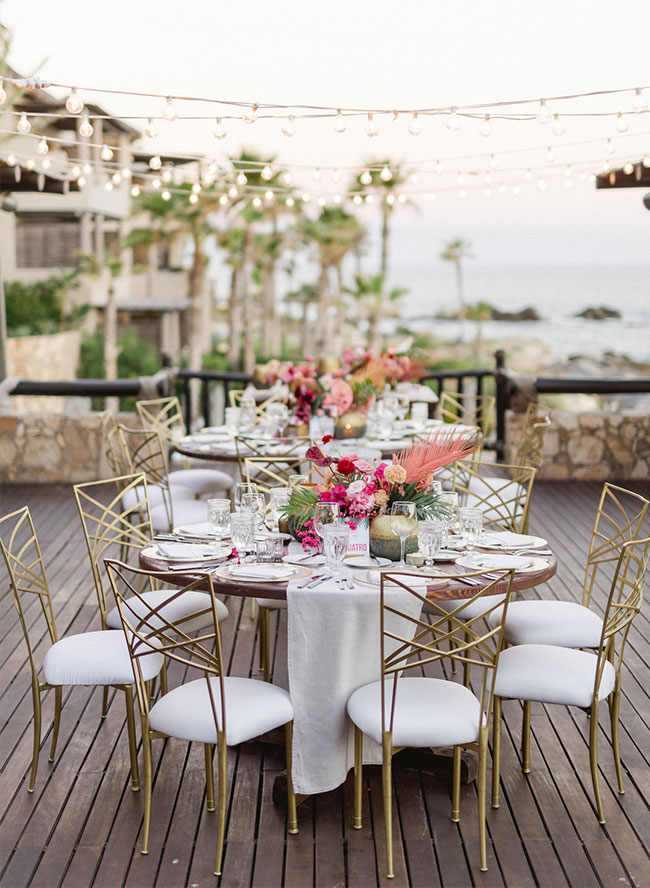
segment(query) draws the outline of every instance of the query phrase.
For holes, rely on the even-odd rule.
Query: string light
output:
[[[333,127],[334,131],[340,134],[344,133],[347,129],[347,124],[340,108],[337,111],[336,116],[334,120]]]
[[[355,194],[353,198],[353,203],[358,206],[359,205],[363,202],[363,199],[361,195],[357,194]]]
[[[163,182],[167,183],[171,182],[172,178],[173,178],[173,174],[172,170],[167,166],[162,172],[161,177]]]
[[[28,170],[33,170],[35,166],[34,160],[30,158],[31,159],[28,159],[25,165]]]
[[[79,166],[75,164],[72,168],[70,173],[71,177],[73,180],[77,180],[80,176],[81,174],[81,170]],[[7,159],[8,164],[9,163],[9,159]]]
[[[269,202],[273,200],[274,196],[274,194],[272,190],[268,190],[264,192],[264,197],[267,202]]]
[[[459,172],[456,177],[457,184],[459,185],[463,185],[464,181],[464,177],[462,173],[460,172]]]
[[[216,117],[216,124],[214,129],[213,134],[216,139],[221,140],[225,138],[227,134],[226,128],[222,123],[221,117]]]
[[[111,181],[110,180],[105,182],[104,187],[104,188],[107,192],[111,192],[113,189],[113,185]]]
[[[342,199],[341,195],[337,193],[333,196],[333,200],[334,204],[340,204]]]
[[[645,154],[642,159],[642,165],[645,169],[650,168],[650,154]]]
[[[558,136],[565,134],[565,127],[558,114],[557,113],[553,115],[553,133]]]
[[[602,166],[602,172],[605,173],[609,173],[611,169],[611,165],[609,161],[605,161]]]
[[[170,122],[175,122],[178,118],[178,110],[174,104],[172,96],[168,96],[166,100],[164,111],[164,118]]]
[[[540,179],[537,180],[537,185],[538,189],[542,191],[546,190],[546,184],[544,180],[540,178]]]
[[[301,196],[301,199],[303,203],[308,203],[310,200],[310,194],[307,192],[303,192]]]
[[[51,162],[50,158],[46,157],[42,160],[41,166],[43,170],[49,170],[51,167]]]
[[[151,183],[153,188],[157,190],[160,189],[162,182],[161,184],[161,180],[159,177],[155,177],[152,181]]]
[[[82,176],[77,180],[77,184],[79,188],[80,189],[84,189],[83,188],[86,184],[86,179]]]
[[[417,112],[414,112],[408,126],[408,131],[410,135],[416,136],[421,134],[422,130],[422,126],[419,119]]]
[[[323,208],[326,204],[326,199],[322,196],[320,196],[317,201],[319,207]]]
[[[271,166],[267,163],[262,170],[260,174],[262,180],[267,181],[271,180],[273,174]]]
[[[546,153],[546,158],[548,163],[552,163],[554,161],[555,157],[552,147],[548,146]]]
[[[123,179],[130,179],[132,176],[132,172],[130,168],[128,167],[124,167],[121,171],[121,175]]]
[[[222,194],[219,198],[219,204],[222,206],[226,206],[228,203],[228,197],[226,194]]]
[[[435,173],[438,175],[442,174],[443,170],[443,167],[440,161],[441,160],[436,160],[435,165]]]
[[[115,172],[111,178],[111,182],[112,181],[114,185],[119,185],[121,182],[121,176],[119,172]]]
[[[648,110],[648,105],[643,96],[642,89],[638,87],[635,90],[635,96],[632,105],[634,111],[638,113],[644,112]]]
[[[390,207],[394,204],[395,200],[395,196],[390,193],[386,195],[385,199],[386,205],[387,203]]]
[[[238,186],[242,186],[246,185],[248,181],[247,177],[243,171],[240,171],[236,177],[235,181]]]
[[[372,184],[372,176],[369,170],[365,169],[360,177],[360,182],[362,185],[367,186]]]
[[[493,177],[491,172],[487,172],[485,175],[485,183],[488,185],[492,184],[493,180]]]
[[[607,140],[607,144],[606,149],[608,154],[610,155],[614,154],[616,149],[610,137]]]
[[[547,105],[547,102],[545,98],[541,98],[539,102],[539,109],[536,116],[537,122],[543,125],[548,124],[551,118]]]
[[[199,199],[199,195],[195,193],[191,193],[189,196],[189,202],[194,205],[198,203]]]
[[[467,192],[464,188],[459,191],[459,196],[461,199],[465,199],[467,196]]]
[[[528,168],[525,173],[523,178],[527,181],[531,181],[532,177],[532,172],[530,168]]]
[[[160,170],[162,165],[162,161],[160,156],[157,154],[151,157],[149,161],[149,167],[153,170]]]
[[[243,112],[243,119],[245,123],[249,124],[253,124],[257,119],[257,114],[259,106],[255,103]]]
[[[628,175],[632,174],[634,171],[634,166],[632,163],[628,162],[624,165],[623,169],[624,173]]]
[[[450,109],[446,119],[446,127],[449,131],[454,132],[458,130],[459,126],[459,121],[457,113],[457,109],[454,105]]]
[[[37,153],[42,156],[46,155],[49,151],[49,147],[46,139],[44,137],[38,142],[37,149]]]
[[[368,204],[372,204],[374,201],[374,196],[371,194],[367,194],[365,198],[366,203]]]
[[[418,177],[417,173],[413,171],[414,172],[411,172],[409,176],[409,180],[412,185],[417,185],[418,181]]]
[[[92,167],[89,163],[85,163],[82,169],[85,176],[90,175],[92,171]]]
[[[84,104],[77,92],[76,87],[73,87],[65,103],[66,110],[71,114],[77,115],[83,110]]]
[[[79,133],[82,137],[89,138],[93,135],[94,130],[92,125],[89,120],[88,114],[84,113],[82,116],[82,120],[79,126]]]
[[[152,117],[147,117],[147,123],[144,129],[144,133],[147,138],[153,139],[158,136],[158,132]]]
[[[480,135],[484,137],[489,137],[492,132],[490,121],[490,115],[486,114],[483,120],[479,129]]]
[[[496,169],[497,165],[497,160],[495,155],[494,154],[490,154],[489,163],[490,168],[492,169]]]
[[[258,197],[254,197],[252,201],[252,205],[256,208],[258,208],[262,206],[262,200]]]
[[[570,165],[565,166],[564,175],[566,179],[567,177],[567,179],[572,177],[572,170]]]
[[[16,159],[15,155],[12,153],[7,157],[6,161],[7,165],[13,167],[16,163]]]
[[[501,184],[500,186],[499,184],[498,190],[500,194],[504,194],[506,192],[507,188],[505,184]]]
[[[629,127],[627,122],[620,111],[616,114],[616,128],[619,133],[624,133],[628,131]]]
[[[237,188],[235,186],[231,186],[228,190],[228,196],[233,199],[237,197],[239,193]]]
[[[282,127],[282,131],[283,135],[287,137],[291,137],[295,135],[296,129],[293,115],[289,115],[286,120]]]
[[[192,185],[192,193],[196,194],[200,193],[202,189],[200,183],[197,182]]]
[[[367,122],[365,130],[367,136],[372,138],[378,135],[379,129],[372,113],[367,114]]]
[[[100,154],[102,160],[108,162],[113,158],[113,152],[110,147],[105,143],[102,147]]]
[[[282,176],[282,181],[286,186],[290,186],[292,181],[292,179],[291,174],[287,171],[285,171]]]
[[[322,175],[320,169],[318,169],[318,168],[314,170],[313,175],[313,180],[317,182],[321,180]]]
[[[404,193],[400,193],[397,198],[398,202],[402,204],[406,203],[407,198],[405,194]]]
[[[338,169],[334,169],[332,172],[332,181],[337,184],[340,180],[340,173]]]
[[[290,197],[288,197],[285,202],[285,203],[287,207],[292,208],[295,206],[295,202],[294,198]]]
[[[392,177],[392,173],[388,165],[385,163],[380,173],[380,178],[383,182],[387,182],[391,181]]]
[[[31,129],[31,124],[27,117],[26,113],[22,112],[16,128],[19,134],[24,135],[30,133]]]

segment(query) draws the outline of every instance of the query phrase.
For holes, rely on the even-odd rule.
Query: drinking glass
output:
[[[385,412],[391,415],[391,420],[394,421],[398,414],[400,407],[398,395],[392,391],[388,391],[383,394],[381,398],[383,403]]]
[[[480,509],[470,508],[461,508],[459,511],[459,525],[461,535],[467,547],[468,551],[472,551],[481,535],[483,524],[483,515]]]
[[[430,486],[433,493],[439,496],[439,495],[443,493],[443,488],[441,480],[432,479]]]
[[[264,522],[266,506],[264,495],[256,492],[254,493],[244,493],[241,500],[241,512],[253,514],[256,527],[261,527]]]
[[[449,544],[449,531],[456,521],[458,516],[458,494],[454,492],[444,492],[438,495],[438,502],[445,507],[446,513],[439,518],[443,523],[445,527],[444,542],[445,549]]]
[[[442,522],[437,520],[427,520],[418,522],[418,531],[419,551],[424,556],[425,562],[425,567],[429,568],[433,565],[434,557],[439,550],[444,533],[444,526]]]
[[[320,538],[323,539],[322,529],[326,526],[338,522],[340,515],[340,508],[338,503],[330,502],[317,502],[314,508],[313,523],[314,529]],[[319,548],[319,553],[323,553],[322,542]]]
[[[210,527],[216,538],[220,542],[226,536],[230,525],[231,507],[230,499],[209,499],[207,502],[208,509],[207,516]]]
[[[425,402],[411,402],[411,419],[413,423],[419,427],[425,427],[428,419],[428,404]]]
[[[415,530],[417,526],[416,507],[414,502],[393,502],[391,509],[391,532],[400,538],[400,560],[397,567],[406,568],[405,555],[405,550],[406,540]]]
[[[322,526],[322,535],[327,568],[335,577],[338,584],[341,585],[341,571],[342,563],[347,553],[349,543],[350,527],[344,522],[338,521],[334,523]]]
[[[291,487],[275,487],[270,489],[269,496],[269,517],[270,523],[273,529],[277,530],[280,518],[285,509],[289,505],[291,494]]]
[[[298,487],[308,482],[308,475],[304,474],[292,474],[288,476],[288,483],[290,488],[293,489]]]
[[[254,515],[249,512],[238,512],[231,515],[231,535],[233,546],[245,558],[246,552],[253,548],[255,529]]]
[[[239,428],[240,414],[240,407],[226,407],[225,410],[224,417],[225,426],[228,432],[234,437],[237,433]]]
[[[241,509],[242,497],[246,494],[257,492],[257,487],[253,484],[242,482],[235,483],[233,502],[234,500],[235,511],[239,512]]]
[[[240,403],[240,407],[239,424],[238,428],[240,433],[243,432],[250,431],[255,425],[257,418],[255,401],[254,398],[247,398],[243,397]]]
[[[406,392],[402,392],[398,391],[396,394],[397,400],[397,407],[396,412],[397,418],[401,421],[403,421],[407,414],[410,406],[409,394]]]

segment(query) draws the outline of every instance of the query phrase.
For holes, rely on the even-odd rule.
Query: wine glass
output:
[[[241,512],[253,514],[256,527],[261,527],[264,522],[266,505],[264,495],[255,491],[254,493],[243,493],[241,501]]]
[[[279,521],[281,514],[289,504],[291,495],[291,487],[272,487],[269,493],[269,513],[270,523],[273,529],[277,530],[279,525]]]
[[[305,484],[308,482],[308,474],[292,474],[288,476],[288,484],[291,489],[293,489]]]
[[[418,522],[418,531],[419,551],[424,556],[425,562],[425,567],[431,568],[434,561],[434,557],[439,550],[442,539],[444,535],[444,526],[443,522],[436,520],[427,520]]]
[[[331,573],[335,575],[337,584],[341,586],[341,574],[342,562],[347,554],[349,542],[350,528],[345,522],[338,521],[335,523],[327,524],[322,527],[322,535],[327,568]]]
[[[246,494],[257,493],[257,485],[243,482],[239,482],[235,484],[233,502],[234,500],[235,511],[239,512],[241,509],[242,497]]]
[[[404,568],[407,566],[405,560],[405,551],[406,539],[413,534],[417,526],[416,507],[414,502],[393,502],[391,509],[391,520],[390,524],[392,533],[399,537],[400,541],[400,560],[398,566]]]
[[[237,551],[243,554],[245,559],[245,553],[252,548],[255,534],[255,528],[254,515],[250,512],[239,512],[231,515],[231,535],[233,546]]]
[[[313,518],[313,526],[315,531],[322,540],[323,538],[322,528],[327,525],[332,524],[338,521],[340,516],[340,507],[338,503],[324,501],[315,503]],[[322,542],[318,552],[322,552]]]
[[[444,523],[445,528],[444,541],[445,548],[448,548],[449,542],[449,531],[457,519],[458,513],[458,494],[455,492],[444,492],[438,495],[438,503],[445,508],[445,513],[440,516],[440,520]]]
[[[483,525],[483,515],[480,509],[470,508],[461,508],[459,511],[459,524],[460,532],[469,552],[472,552],[481,534]]]
[[[209,499],[207,502],[208,509],[207,516],[211,531],[215,536],[218,542],[221,542],[223,538],[227,533],[230,525],[231,509],[231,504],[229,499]]]

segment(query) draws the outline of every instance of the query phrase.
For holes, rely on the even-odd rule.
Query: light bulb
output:
[[[442,174],[443,170],[442,163],[438,160],[436,160],[435,165],[435,173],[438,175]]]
[[[273,200],[274,196],[274,192],[271,190],[266,190],[264,193],[264,197],[267,202],[269,202]]]
[[[583,182],[586,180],[586,173],[583,171],[582,170],[579,174],[579,179],[582,183]]]
[[[161,177],[163,182],[167,183],[171,182],[172,178],[173,178],[173,174],[172,170],[167,166],[162,172]]]
[[[326,201],[325,197],[321,196],[322,197],[319,197],[317,201],[318,205],[322,208],[326,206]]]
[[[464,183],[464,179],[463,174],[459,171],[456,178],[457,184],[461,185]]]
[[[496,169],[497,165],[497,160],[494,154],[490,154],[489,161],[489,165],[491,169]]]
[[[399,203],[403,204],[405,203],[407,199],[405,194],[404,193],[400,193],[397,199]]]
[[[132,176],[132,172],[130,168],[128,167],[123,167],[121,171],[121,175],[123,179],[130,179]]]
[[[76,165],[73,165],[70,171],[70,175],[73,180],[74,180],[78,179],[81,174],[81,170],[79,166],[75,164]],[[9,159],[7,161],[9,164]]]
[[[484,196],[486,197],[490,197],[492,194],[492,190],[489,188],[485,188],[484,192]]]
[[[219,198],[219,205],[224,206],[228,204],[228,197],[226,194],[222,194]]]
[[[37,149],[37,153],[43,156],[47,154],[49,150],[49,147],[46,139],[44,137],[38,142]]]
[[[590,183],[594,183],[596,180],[596,175],[592,173],[593,174],[590,174],[588,178],[589,178]]]
[[[238,186],[242,186],[246,185],[248,181],[247,177],[243,171],[240,171],[236,177],[235,181]]]
[[[244,111],[242,116],[244,121],[248,124],[254,124],[257,118],[258,105],[255,103]]]
[[[492,184],[493,180],[493,177],[491,172],[487,172],[485,175],[485,183],[488,185]]]
[[[92,167],[89,163],[85,163],[82,169],[84,175],[89,175],[92,171]]]
[[[634,165],[630,162],[628,162],[624,165],[623,170],[625,174],[630,175],[634,172]]]
[[[340,134],[344,133],[347,129],[347,124],[344,117],[343,117],[341,109],[338,109],[333,125],[334,131]]]
[[[89,138],[93,135],[94,130],[92,125],[89,120],[87,112],[82,115],[82,121],[79,127],[79,133],[82,137]]]
[[[178,119],[178,110],[174,104],[172,96],[168,96],[166,100],[164,111],[164,116],[168,121],[173,122]]]
[[[342,199],[341,195],[337,193],[333,197],[333,202],[336,204],[340,204]]]
[[[261,207],[262,205],[262,200],[258,197],[254,197],[252,201],[252,205],[257,208]]]
[[[615,153],[615,147],[611,139],[608,139],[607,142],[606,149],[608,154],[611,155]]]
[[[192,185],[192,189],[191,189],[194,194],[197,194],[201,192],[201,187],[200,183],[197,182]]]
[[[611,169],[611,165],[609,161],[605,161],[602,166],[602,173],[609,173]]]
[[[364,170],[360,177],[360,182],[365,186],[372,184],[372,176],[369,170]]]
[[[417,173],[413,171],[409,176],[409,180],[412,185],[417,185],[418,181],[418,177]]]
[[[337,184],[340,180],[340,174],[337,168],[332,171],[332,181]]]
[[[168,190],[164,190],[161,194],[161,196],[163,200],[168,201],[171,199],[171,194]]]
[[[408,130],[409,134],[415,136],[419,135],[422,131],[422,126],[419,119],[417,112],[414,112],[408,126]]]
[[[113,190],[113,185],[111,181],[110,180],[105,182],[104,187],[105,191],[110,192]]]
[[[295,135],[296,129],[293,115],[289,115],[286,120],[282,127],[282,131],[283,135],[287,137],[291,137]]]
[[[374,201],[374,197],[372,194],[368,194],[367,196],[366,194],[365,200],[367,204],[372,204]]]
[[[392,173],[390,169],[385,163],[380,173],[380,179],[384,182],[389,182],[392,178]]]
[[[532,177],[532,173],[531,168],[527,169],[524,175],[524,179],[527,181],[531,181]]]
[[[239,194],[238,190],[235,186],[231,186],[228,190],[228,196],[232,198],[236,198]]]
[[[628,131],[629,127],[627,122],[620,111],[616,114],[616,128],[619,133],[624,133]]]
[[[565,179],[565,186],[567,187],[571,187],[573,183],[572,177],[571,179],[570,177]]]
[[[83,189],[86,183],[86,179],[82,176],[77,180],[77,184],[79,189]]]
[[[5,102],[7,98],[7,94],[4,88],[4,82],[1,78],[0,80],[0,105],[5,103],[3,102]]]
[[[447,116],[446,121],[446,127],[449,131],[454,132],[458,130],[459,126],[459,120],[457,114],[457,108],[454,106],[452,106]]]
[[[295,202],[294,198],[290,197],[288,197],[285,202],[286,206],[290,208],[294,207],[295,206]]]
[[[267,163],[263,168],[260,174],[262,180],[267,181],[271,180],[273,174],[271,166]]]
[[[291,185],[292,179],[291,174],[287,171],[285,171],[282,176],[282,182],[287,186]]]
[[[216,117],[216,123],[215,128],[213,132],[214,137],[220,140],[226,137],[227,133],[225,126],[223,125],[220,117]]]
[[[320,169],[316,169],[313,173],[313,180],[317,182],[321,180],[322,175]]]
[[[106,161],[110,161],[113,157],[113,152],[110,147],[106,143],[102,147],[100,154],[102,160]]]
[[[149,167],[153,170],[160,170],[162,165],[162,161],[160,156],[157,154],[151,157],[149,161]]]
[[[112,175],[111,180],[114,185],[118,185],[122,182],[121,177],[119,172],[116,172]]]
[[[161,179],[158,177],[154,177],[151,183],[153,188],[156,190],[160,189],[162,182],[161,184]]]
[[[514,195],[518,195],[520,192],[520,186],[516,185],[515,184],[512,188],[512,192]]]
[[[572,176],[572,170],[570,165],[566,165],[564,172],[565,178],[571,178]]]
[[[34,160],[30,158],[31,159],[28,159],[25,165],[28,170],[33,170],[35,166],[35,164]]]
[[[42,160],[41,167],[44,170],[49,170],[51,167],[51,162],[50,158],[46,157]]]
[[[16,128],[18,132],[23,135],[28,134],[31,130],[31,124],[27,117],[26,113],[22,112]]]
[[[374,137],[378,135],[379,129],[372,113],[368,113],[366,126],[365,130],[367,137]]]
[[[189,203],[194,205],[198,202],[199,198],[198,194],[192,192],[189,196]]]
[[[67,111],[72,114],[78,114],[83,110],[84,104],[77,92],[76,87],[73,87],[70,94],[67,99],[65,105]]]
[[[544,180],[540,178],[540,179],[537,180],[537,187],[542,191],[546,190],[546,184]]]
[[[565,127],[558,114],[557,113],[553,115],[553,125],[552,129],[554,134],[559,136],[565,134]]]
[[[395,197],[394,195],[390,193],[386,195],[385,200],[386,204],[390,205],[391,206],[393,205],[395,201]]]
[[[363,199],[361,195],[357,194],[353,196],[353,203],[358,206],[359,205],[363,202]]]
[[[639,113],[643,112],[648,110],[648,105],[643,96],[642,89],[637,87],[635,90],[635,96],[632,104],[633,110]]]
[[[141,190],[139,185],[133,185],[130,192],[132,197],[137,197],[141,194]]]
[[[153,119],[150,116],[147,120],[147,123],[144,129],[144,133],[147,138],[155,139],[158,135],[158,131]]]
[[[642,165],[645,169],[650,168],[650,154],[645,154],[642,159]]]
[[[467,195],[467,192],[464,188],[459,191],[459,196],[461,199],[465,199]]]
[[[538,123],[545,125],[549,123],[551,119],[551,116],[548,109],[545,97],[540,99],[539,109],[536,116]]]
[[[487,113],[483,119],[483,120],[479,129],[480,136],[486,137],[490,136],[492,131],[490,121],[490,117]]]
[[[6,162],[8,166],[14,166],[16,163],[16,159],[15,155],[12,153],[7,156]]]
[[[308,203],[310,200],[310,194],[306,192],[302,192],[301,199],[303,203]]]
[[[500,194],[504,194],[506,192],[507,188],[508,187],[504,184],[500,184],[502,185],[499,185],[498,190]]]
[[[550,146],[547,149],[546,154],[546,158],[548,163],[552,163],[554,161],[555,157],[553,150]]]

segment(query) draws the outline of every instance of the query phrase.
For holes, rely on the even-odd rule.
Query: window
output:
[[[79,261],[80,243],[80,221],[72,217],[54,217],[41,214],[16,216],[16,267],[21,268],[41,268],[76,267]]]

